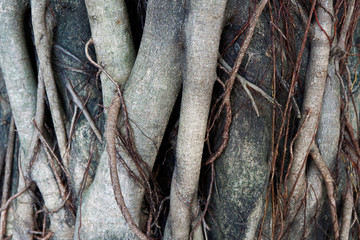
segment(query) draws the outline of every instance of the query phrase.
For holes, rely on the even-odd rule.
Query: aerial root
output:
[[[225,122],[224,129],[222,135],[222,141],[219,147],[206,161],[203,165],[207,165],[213,162],[221,155],[225,148],[229,139],[229,129],[231,124],[232,118],[232,114],[230,98],[231,93],[236,77],[237,79],[239,69],[246,52],[250,44],[250,42],[254,33],[256,25],[262,12],[264,8],[268,2],[268,0],[261,0],[257,5],[255,11],[251,17],[249,21],[249,25],[244,38],[243,43],[240,49],[236,59],[233,67],[230,72],[230,76],[225,85],[225,92],[221,103],[216,116],[219,116],[222,111],[225,110]],[[239,80],[243,85],[247,86],[248,82],[247,80]],[[257,90],[262,90],[255,85],[248,85]],[[223,63],[228,66],[228,64],[224,61]],[[256,105],[253,101],[253,106],[257,106]],[[244,87],[245,90],[248,87]],[[209,125],[213,125],[210,122]],[[217,120],[215,118],[213,121]],[[252,96],[249,98],[252,99]]]
[[[147,240],[148,238],[141,230],[137,225],[133,219],[126,205],[123,197],[119,180],[117,165],[116,150],[116,141],[117,123],[118,115],[120,111],[121,101],[119,94],[115,94],[112,100],[109,110],[108,114],[106,134],[105,136],[107,144],[107,151],[109,156],[109,160],[110,174],[114,194],[117,204],[120,208],[121,212],[124,217],[130,228],[136,235],[140,239]]]
[[[133,139],[129,123],[129,119],[124,100],[120,87],[107,71],[99,64],[92,59],[89,53],[89,45],[93,43],[93,39],[89,39],[85,46],[85,52],[86,56],[90,63],[96,67],[108,77],[111,82],[115,85],[117,91],[114,95],[111,103],[109,108],[107,121],[106,128],[105,139],[107,143],[107,150],[109,158],[109,164],[111,181],[114,194],[116,202],[125,220],[129,225],[130,228],[136,236],[140,239],[145,240],[149,240],[148,236],[144,234],[137,224],[135,222],[128,209],[126,205],[122,194],[121,187],[119,180],[117,164],[116,138],[118,133],[117,124],[118,116],[121,108],[126,122],[126,130],[127,138]],[[141,171],[141,167],[137,165],[139,171],[142,175],[143,181],[146,177],[145,173]],[[121,163],[124,165],[123,159],[119,155]],[[123,143],[125,147],[132,147],[131,143],[130,144],[131,146],[125,146],[125,141]],[[148,228],[147,234],[150,233]],[[149,217],[150,221],[151,221],[151,216]]]
[[[12,167],[13,163],[15,144],[15,125],[14,118],[12,117],[10,125],[10,132],[8,138],[8,144],[5,159],[5,165],[4,169],[5,169],[3,186],[1,204],[2,208],[5,207],[5,206],[10,194],[11,182]],[[3,238],[6,232],[7,212],[7,208],[5,208],[1,213],[1,220],[0,225],[1,229],[0,238]]]
[[[252,83],[243,77],[239,74],[237,74],[236,79],[239,80],[245,91],[249,97],[251,101],[255,111],[258,117],[260,115],[257,107],[253,97],[248,88],[249,87],[251,88],[260,94],[267,100],[271,103],[276,105],[277,107],[281,108],[281,106],[274,98],[270,96],[258,86]],[[221,56],[220,54],[219,57],[219,63],[225,68],[224,70],[228,73],[230,73],[232,69]]]
[[[31,1],[32,13],[32,22],[34,31],[35,45],[39,62],[39,78],[43,79],[45,84],[45,88],[49,102],[52,118],[61,156],[65,160],[64,163],[67,169],[69,163],[66,154],[67,144],[67,140],[64,121],[61,107],[53,71],[51,64],[52,39],[53,23],[50,15],[47,11],[47,5],[45,0],[40,1]]]
[[[322,156],[318,147],[314,142],[311,147],[310,153],[312,157],[312,158],[317,166],[319,171],[322,176],[325,183],[326,188],[329,199],[330,204],[330,208],[333,226],[333,230],[335,239],[339,239],[339,226],[336,207],[336,203],[334,187],[333,183],[334,181],[332,178],[331,173],[327,165],[322,157]]]
[[[81,111],[82,111],[89,124],[91,128],[95,134],[100,143],[102,143],[102,138],[101,133],[91,115],[87,109],[85,105],[75,91],[74,88],[71,83],[70,80],[65,77],[66,78],[65,83],[66,88],[67,88],[71,95],[74,102],[80,110]]]

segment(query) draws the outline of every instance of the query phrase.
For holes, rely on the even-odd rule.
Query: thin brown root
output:
[[[95,120],[94,122],[93,118],[87,109],[85,105],[75,91],[74,88],[71,83],[70,80],[65,77],[63,78],[67,79],[65,81],[65,85],[68,90],[70,93],[74,102],[80,109],[84,114],[85,117],[89,123],[89,124],[91,128],[95,134],[100,143],[102,143],[102,136],[100,131],[96,125]]]
[[[34,235],[34,238],[40,240],[47,240],[51,238],[54,234],[53,232],[49,232],[46,236],[42,237],[41,237]]]
[[[87,58],[91,64],[92,64],[104,73],[111,81],[116,87],[119,93],[120,91],[121,93],[119,85],[117,83],[105,69],[100,65],[94,61],[91,57],[89,53],[89,45],[93,43],[93,39],[92,38],[86,43],[85,48],[85,53]]]
[[[51,148],[44,136],[42,134],[35,120],[33,120],[34,125],[36,130],[38,131],[38,135],[40,139],[40,140],[45,147],[51,154],[52,157],[54,157],[57,163],[66,175],[68,178],[69,181],[71,179],[70,175],[65,167],[62,163],[58,158]]]
[[[226,87],[224,98],[221,105],[219,111],[222,111],[225,106],[226,116],[224,128],[222,135],[222,141],[219,148],[217,149],[215,153],[211,155],[209,159],[205,162],[205,166],[213,162],[221,155],[225,148],[227,144],[229,137],[229,130],[231,123],[232,119],[232,115],[230,97],[235,80],[238,74],[239,69],[246,52],[250,44],[250,42],[254,33],[255,28],[259,18],[264,8],[268,1],[269,0],[261,0],[257,5],[254,13],[251,17],[249,21],[249,26],[247,31],[241,48],[238,54],[230,75],[230,76],[225,85]]]
[[[7,209],[12,201],[14,200],[25,192],[26,192],[29,187],[29,185],[28,185],[23,188],[17,193],[8,199],[4,205],[0,208],[0,212],[1,212]]]
[[[251,100],[254,108],[257,113],[258,117],[259,115],[256,105],[252,96],[252,95],[248,89],[248,86],[257,92],[261,95],[267,100],[271,103],[276,105],[277,107],[281,108],[281,106],[274,98],[270,96],[259,87],[256,85],[250,82],[243,77],[239,74],[238,73],[236,77],[238,81],[239,80],[243,87],[246,92]],[[219,60],[220,64],[224,66],[227,71],[229,72],[232,70],[231,68],[221,56],[219,56]]]
[[[209,191],[204,209],[201,215],[190,233],[190,237],[192,237],[195,232],[195,231],[204,220],[205,222],[205,216],[207,212],[209,207],[212,194],[215,177],[215,170],[214,163],[211,163],[211,179],[209,187]],[[205,236],[206,235],[206,231],[204,231]]]
[[[122,193],[118,175],[116,155],[116,143],[115,145],[116,140],[117,124],[118,115],[120,110],[121,102],[120,96],[117,94],[115,94],[112,100],[109,110],[108,114],[106,135],[105,135],[107,143],[107,150],[109,157],[109,163],[111,180],[115,198],[118,205],[124,217],[130,228],[139,239],[147,240],[148,238],[141,230],[137,225],[133,219],[125,203]]]

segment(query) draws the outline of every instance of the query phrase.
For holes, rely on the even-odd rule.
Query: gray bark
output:
[[[211,229],[208,231],[209,239],[256,239],[264,211],[266,192],[270,170],[268,161],[271,153],[271,130],[272,106],[260,95],[251,90],[259,110],[260,116],[258,117],[249,102],[249,98],[239,83],[236,83],[231,97],[232,103],[233,120],[230,129],[230,135],[228,144],[224,152],[215,163],[215,183],[211,207],[211,213],[206,218]],[[264,77],[264,82],[260,87],[270,94],[271,84],[271,75],[266,72],[266,66],[271,63],[271,59],[263,53],[264,48],[270,44],[270,29],[266,28],[264,17],[261,16],[243,63],[240,68],[246,79],[254,83]],[[237,35],[236,29],[246,22],[246,6],[229,22],[229,27],[224,30],[224,35]],[[242,39],[238,39],[225,55],[225,59],[229,64],[234,60],[241,46]],[[230,43],[223,41],[222,49]],[[218,129],[217,137],[221,135],[222,128]],[[218,147],[215,140],[214,148]],[[263,66],[260,72],[259,65]]]
[[[170,199],[170,211],[167,226],[170,230],[165,234],[165,239],[188,239],[191,228],[191,223],[195,221],[199,212],[193,209],[197,209],[197,194],[202,158],[203,149],[209,111],[213,87],[216,77],[216,69],[220,39],[224,19],[223,18],[226,5],[226,1],[192,1],[188,8],[189,13],[185,21],[185,54],[184,79],[183,88],[176,153],[177,157],[173,175]]]
[[[180,36],[180,30],[184,9],[181,1],[161,2],[154,0],[148,2],[147,18],[143,38],[136,61],[129,80],[125,87],[124,96],[133,132],[136,148],[142,159],[152,168],[159,147],[171,112],[181,85],[181,68],[179,64],[182,60]],[[94,181],[88,191],[84,194],[81,208],[82,216],[78,215],[76,230],[75,239],[79,235],[81,239],[130,239],[135,237],[125,222],[115,202],[111,185],[106,151],[101,157]],[[118,167],[121,186],[126,204],[136,223],[140,223],[141,204],[144,191],[129,175],[120,163]],[[123,149],[118,149],[130,168],[134,170],[134,165],[126,154]],[[81,220],[81,229],[78,228]]]
[[[36,94],[36,90],[35,79],[27,52],[22,20],[29,1],[2,1],[0,4],[0,32],[8,34],[1,34],[0,39],[0,63],[5,81],[7,90],[15,121],[22,145],[22,154],[23,158],[30,143],[32,135],[31,119],[33,118],[35,110]],[[32,200],[28,193],[24,193],[19,199],[18,204],[15,206],[14,211],[9,212],[8,233],[14,233],[14,238],[21,239],[26,239],[32,236],[26,231],[32,228],[33,224],[32,217],[33,212],[31,204]],[[23,179],[20,179],[18,186],[19,191],[25,186]],[[22,160],[22,169],[27,169],[30,164]]]

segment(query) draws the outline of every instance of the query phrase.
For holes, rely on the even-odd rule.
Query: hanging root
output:
[[[197,200],[197,194],[202,158],[203,149],[213,85],[216,79],[216,70],[220,38],[223,25],[223,19],[226,5],[226,1],[198,1],[197,4],[190,2],[189,9],[189,14],[185,22],[185,71],[182,96],[178,135],[177,139],[176,162],[171,185],[170,202],[170,210],[165,231],[165,239],[180,239],[189,238],[189,233],[193,234],[195,239],[204,237],[201,228],[192,229],[192,223],[198,216],[199,208]],[[207,19],[205,23],[203,19]]]
[[[66,78],[65,83],[66,88],[67,88],[71,95],[74,102],[77,106],[83,113],[89,124],[91,128],[95,134],[100,143],[102,143],[102,138],[100,130],[97,128],[96,124],[91,115],[87,109],[85,105],[75,91],[69,79],[68,80],[64,75],[64,78]]]
[[[243,59],[248,48],[253,35],[255,30],[256,25],[261,14],[268,1],[269,0],[262,0],[257,5],[255,11],[251,17],[249,21],[249,25],[241,47],[236,59],[233,67],[231,71],[230,76],[225,85],[225,93],[217,115],[221,113],[224,109],[226,114],[225,121],[224,129],[222,135],[222,141],[218,149],[210,156],[208,160],[206,160],[205,165],[207,165],[213,162],[221,155],[225,148],[227,144],[229,137],[229,130],[231,123],[232,119],[232,115],[230,97],[234,83],[238,75],[238,72]],[[249,83],[246,81],[238,80],[242,82],[242,85]],[[225,65],[225,61],[221,64]]]
[[[2,193],[1,206],[1,208],[4,208],[7,200],[8,200],[10,193],[12,168],[14,155],[15,141],[15,127],[14,118],[11,119],[9,138],[8,136],[8,143],[5,160],[5,165],[4,169],[5,169]],[[2,239],[4,236],[6,232],[6,223],[8,210],[6,207],[1,213],[0,227],[1,229],[0,238]]]
[[[330,208],[333,226],[333,230],[335,239],[339,239],[339,227],[337,214],[336,205],[335,193],[334,188],[333,181],[330,170],[329,169],[321,155],[319,148],[317,147],[315,143],[313,143],[311,149],[310,153],[312,157],[318,168],[318,169],[322,176],[325,183],[326,188],[330,204]]]
[[[109,109],[108,115],[106,135],[107,150],[109,157],[110,174],[115,198],[118,205],[125,219],[129,225],[131,230],[134,232],[139,239],[144,239],[144,240],[148,239],[146,235],[141,231],[133,219],[127,207],[126,207],[124,199],[121,190],[118,174],[117,166],[116,147],[115,141],[116,141],[117,124],[117,120],[120,109],[121,103],[121,97],[117,94],[115,94]]]
[[[52,118],[60,152],[62,159],[69,160],[66,156],[67,142],[65,127],[61,106],[60,99],[57,92],[57,89],[51,64],[52,38],[52,32],[53,24],[51,20],[51,16],[47,12],[47,0],[36,1],[38,0],[31,0],[32,12],[32,19],[36,50],[39,61],[39,77],[43,78],[52,116]],[[67,168],[69,163],[67,161],[64,163]]]
[[[340,235],[340,239],[343,240],[347,240],[349,237],[350,230],[351,226],[351,222],[354,205],[353,192],[353,187],[351,182],[349,182],[347,187],[345,196],[344,197],[344,201],[342,215],[341,228]]]
[[[328,37],[332,30],[332,20],[329,12],[332,12],[332,1],[319,1],[322,7],[318,7],[318,12],[317,16],[322,27],[315,25],[314,37],[311,42],[311,46],[310,61],[307,70],[307,75],[303,108],[302,112],[309,112],[308,120],[304,122],[304,113],[300,121],[305,123],[295,143],[294,150],[294,158],[291,166],[289,175],[288,188],[292,190],[292,194],[290,197],[290,205],[292,211],[296,211],[299,200],[303,197],[306,183],[305,171],[306,167],[306,161],[309,151],[317,130],[318,123],[320,116],[323,97],[327,75],[327,71],[329,60],[330,48],[330,44]],[[294,212],[289,215],[293,216]]]
[[[259,87],[256,85],[247,80],[243,77],[238,74],[237,73],[236,79],[239,80],[243,87],[246,92],[251,100],[252,103],[255,111],[256,111],[257,115],[258,116],[259,116],[259,112],[257,108],[256,104],[248,88],[249,87],[251,88],[260,94],[267,100],[272,104],[274,104],[279,108],[281,108],[281,106],[274,98],[270,96]],[[219,63],[224,67],[228,74],[229,73],[233,70],[232,69],[221,56],[220,54],[219,57]]]

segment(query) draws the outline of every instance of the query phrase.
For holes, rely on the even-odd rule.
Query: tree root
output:
[[[315,143],[313,143],[311,149],[310,153],[313,159],[317,166],[319,171],[321,174],[325,183],[326,188],[330,203],[330,208],[333,226],[334,237],[336,240],[339,239],[339,226],[336,207],[336,203],[334,187],[333,182],[334,182],[332,178],[331,173],[327,165],[322,157],[319,149]]]
[[[320,116],[323,97],[327,75],[327,70],[329,61],[330,47],[331,43],[330,43],[326,33],[324,33],[322,29],[329,33],[332,31],[331,18],[329,11],[332,12],[332,2],[322,1],[318,1],[326,10],[319,8],[318,18],[322,24],[322,28],[315,24],[315,28],[314,37],[311,43],[311,49],[310,62],[308,67],[303,108],[302,112],[306,111],[309,112],[308,121],[304,122],[304,117],[303,115],[300,121],[305,123],[300,133],[295,143],[293,163],[291,165],[287,188],[292,189],[293,194],[290,196],[290,205],[293,209],[297,209],[297,202],[303,197],[306,180],[305,173],[306,159],[317,130],[318,123]]]
[[[279,108],[281,108],[281,106],[274,98],[270,96],[259,87],[256,85],[247,80],[239,74],[237,74],[236,79],[239,80],[250,99],[258,117],[260,115],[258,109],[254,100],[248,88],[249,87],[256,91],[272,104],[274,104]],[[219,57],[219,63],[224,67],[228,74],[229,73],[233,70],[232,69],[221,56],[220,54]]]
[[[170,210],[165,232],[165,239],[180,239],[189,238],[190,233],[200,239],[204,237],[200,227],[192,230],[191,222],[198,217],[198,212],[197,194],[206,129],[213,87],[216,77],[216,70],[218,55],[218,51],[226,4],[226,1],[198,1],[197,4],[191,3],[189,7],[189,14],[185,22],[185,60],[183,89],[177,143],[175,168],[172,180],[170,198]],[[205,23],[203,19],[207,19]]]
[[[69,79],[66,79],[65,81],[65,85],[68,90],[70,93],[74,102],[80,110],[81,111],[82,111],[89,124],[91,128],[95,134],[100,143],[102,143],[102,136],[100,131],[97,127],[96,124],[91,115],[87,109],[85,105],[75,91]],[[66,78],[65,75],[64,78]]]
[[[133,219],[125,203],[122,193],[118,175],[116,155],[116,146],[115,142],[116,140],[117,124],[117,120],[120,109],[121,103],[121,98],[117,93],[113,98],[112,102],[109,109],[107,123],[106,138],[107,146],[107,150],[109,157],[110,174],[115,198],[118,205],[125,219],[129,225],[131,230],[134,232],[139,239],[147,240],[148,238],[139,228]]]
[[[124,0],[106,0],[102,1],[92,0],[87,0],[85,1],[90,23],[93,40],[97,57],[97,61],[102,63],[102,65],[106,67],[107,72],[111,75],[118,85],[124,85],[130,75],[135,59],[135,51],[127,12],[127,8]],[[107,108],[110,104],[116,87],[110,82],[107,76],[100,76],[101,80],[103,99],[103,105]]]
[[[225,94],[217,114],[218,116],[224,109],[226,113],[224,129],[222,135],[222,141],[218,149],[206,161],[205,166],[213,162],[221,155],[225,148],[227,144],[229,137],[229,128],[231,124],[232,119],[232,115],[230,99],[231,92],[241,64],[249,45],[255,30],[256,25],[261,14],[264,8],[268,1],[269,0],[263,0],[257,4],[256,9],[249,21],[249,26],[245,36],[241,47],[231,72],[230,76],[225,85]]]
[[[5,162],[5,173],[2,192],[1,207],[2,208],[4,208],[8,199],[10,194],[11,182],[12,167],[14,154],[15,140],[15,127],[14,118],[11,119],[9,138],[8,136],[8,145],[6,153]],[[0,231],[1,229],[0,235],[1,240],[4,236],[6,232],[6,223],[8,210],[7,208],[2,211],[1,210]]]
[[[68,160],[66,156],[67,140],[64,121],[61,107],[53,72],[51,65],[52,37],[52,23],[49,14],[46,10],[47,6],[46,0],[39,1],[31,0],[32,10],[32,19],[36,50],[39,61],[39,77],[43,78],[52,116],[55,131],[61,156],[64,160]],[[66,161],[63,163],[67,168],[69,163]]]

